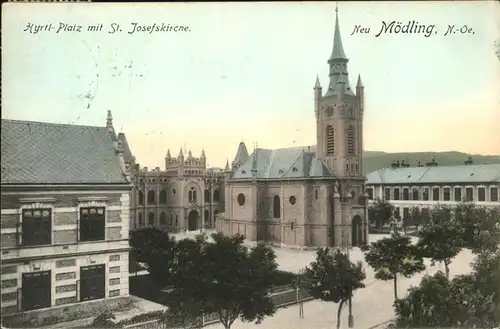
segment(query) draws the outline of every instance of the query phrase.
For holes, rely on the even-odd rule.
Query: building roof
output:
[[[1,124],[1,184],[76,184],[80,183],[91,184],[127,184],[127,180],[122,170],[110,133],[106,127],[80,126],[76,125],[45,123],[2,119]]]
[[[383,184],[412,184],[435,183],[475,183],[500,182],[500,164],[484,164],[482,165],[441,166],[429,167],[384,168],[374,171],[367,175],[366,185]]]
[[[307,147],[299,147],[276,149],[262,149],[258,148],[253,152],[245,163],[237,170],[233,176],[233,180],[252,178],[252,167],[255,159],[255,164],[258,179],[278,179],[282,180],[298,178],[312,178],[333,177],[334,175],[327,167],[324,163],[315,156],[315,146],[309,146]]]
[[[233,166],[244,163],[248,160],[249,156],[246,146],[244,142],[240,142],[239,146],[238,147],[237,153],[233,161],[232,162],[232,166]]]
[[[134,158],[131,152],[128,142],[124,133],[119,133],[118,136],[118,141],[119,139],[122,143],[124,152],[124,161],[127,162],[131,162]]]

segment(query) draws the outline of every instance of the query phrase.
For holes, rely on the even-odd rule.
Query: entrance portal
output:
[[[191,210],[188,216],[188,231],[194,231],[198,229],[198,220],[199,216],[197,211],[195,210]]]
[[[363,240],[362,221],[360,216],[356,215],[352,220],[352,225],[351,230],[352,228],[351,237],[352,241],[351,243],[353,247],[355,247],[360,246]]]

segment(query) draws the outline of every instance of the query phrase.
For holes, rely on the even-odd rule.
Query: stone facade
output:
[[[324,94],[318,78],[314,87],[314,108],[317,130],[317,143],[313,146],[272,150],[255,148],[253,153],[249,156],[244,143],[240,144],[232,168],[226,167],[225,180],[226,210],[217,218],[217,230],[227,234],[244,234],[248,240],[265,241],[288,246],[326,246],[347,247],[364,243],[368,232],[366,198],[364,190],[365,179],[362,174],[364,94],[364,87],[359,76],[355,92],[350,88],[347,66],[348,61],[343,49],[337,12],[332,55],[328,61],[330,72],[330,82],[328,88]]]
[[[1,280],[2,318],[10,323],[31,323],[33,327],[43,325],[45,319],[76,309],[97,309],[110,298],[128,298],[129,217],[131,184],[124,163],[122,146],[115,136],[110,112],[108,114],[107,127],[92,127],[22,122],[2,122],[2,154],[6,161],[2,162],[1,211],[0,217],[2,249]],[[32,155],[32,149],[23,154],[23,138],[42,152],[37,157],[38,172],[31,170],[33,163],[25,160]],[[81,273],[85,273],[85,281],[102,282],[102,288],[95,294],[89,284],[83,289]],[[87,275],[86,270],[92,268],[100,268],[102,275]],[[9,139],[15,140],[18,146],[9,150],[12,144]],[[57,133],[65,136],[54,143]],[[24,134],[22,130],[29,126],[30,134]],[[46,137],[52,144],[43,141]],[[60,169],[54,166],[61,163]],[[91,157],[88,150],[92,148]],[[88,296],[83,300],[82,295]],[[96,145],[98,141],[103,145]]]
[[[156,168],[150,171],[147,167],[141,169],[139,165],[134,163],[131,175],[134,186],[131,192],[131,228],[136,229],[141,227],[152,226],[174,232],[187,230],[191,231],[214,227],[216,215],[224,211],[224,172],[218,168],[206,168],[206,157],[203,151],[200,158],[193,157],[190,150],[185,158],[181,149],[178,158],[171,157],[169,150],[165,159],[165,169]]]

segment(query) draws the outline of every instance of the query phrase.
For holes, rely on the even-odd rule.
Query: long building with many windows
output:
[[[425,166],[410,167],[403,163],[393,163],[391,167],[377,170],[367,175],[366,190],[370,202],[376,199],[385,199],[395,206],[396,211],[404,218],[408,217],[411,208],[415,206],[427,208],[438,204],[452,206],[462,202],[473,202],[480,206],[493,207],[500,207],[499,191],[500,187],[500,164],[492,164],[474,165],[472,159],[468,159],[463,166],[439,166],[434,160],[429,162]]]
[[[132,187],[123,157],[123,146],[115,134],[110,114],[106,127],[83,126],[22,121],[2,119],[1,144],[2,151],[1,166],[1,292],[3,325],[23,324],[38,327],[51,323],[68,321],[72,315],[85,313],[94,317],[103,307],[118,304],[129,297],[128,281],[129,221],[129,194]]]

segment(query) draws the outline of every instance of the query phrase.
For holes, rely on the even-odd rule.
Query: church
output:
[[[311,146],[275,149],[256,148],[249,156],[245,144],[241,142],[231,168],[226,165],[225,183],[225,212],[217,216],[217,230],[225,234],[242,234],[250,241],[264,241],[278,246],[299,247],[343,247],[358,246],[367,241],[368,230],[365,179],[362,172],[363,154],[364,87],[359,75],[355,90],[350,87],[347,65],[349,61],[342,46],[337,7],[332,54],[327,62],[329,67],[329,85],[323,90],[318,77],[314,86],[314,111],[316,122],[316,145]]]

